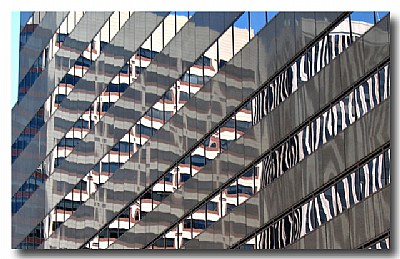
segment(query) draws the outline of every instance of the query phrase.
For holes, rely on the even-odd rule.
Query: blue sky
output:
[[[17,100],[18,96],[18,80],[19,74],[18,76],[19,66],[19,44],[20,22],[20,12],[13,11],[11,16],[12,20],[11,25],[12,26],[11,33],[11,50],[12,58],[11,65],[12,81],[11,79],[12,87],[12,93],[11,104],[13,107]]]

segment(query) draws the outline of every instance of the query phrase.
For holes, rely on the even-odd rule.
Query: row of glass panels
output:
[[[210,221],[207,217],[207,211],[202,212],[208,202],[202,207],[194,212],[187,218],[182,220],[180,224],[195,216],[196,218],[200,214],[203,221],[204,229],[227,214],[235,207],[246,201],[263,188],[314,152],[324,144],[370,111],[389,96],[389,67],[386,66],[378,71],[385,74],[382,75],[383,79],[378,83],[378,73],[374,75],[331,107],[290,137],[279,146],[270,152],[258,163],[239,175],[234,181],[210,200],[212,202],[221,200],[221,213],[217,214],[218,216],[213,215],[214,220]],[[228,193],[231,199],[225,198]],[[198,230],[196,235],[200,233]]]
[[[235,115],[203,143],[202,143],[188,156],[183,159],[176,168],[166,174],[158,183],[154,185],[152,190],[144,194],[151,204],[149,208],[151,212],[161,201],[165,197],[178,188],[186,181],[204,167],[207,161],[215,158],[221,150],[225,149],[229,143],[243,135],[245,130],[251,126],[250,114],[252,113],[250,107],[249,102]],[[291,93],[292,89],[287,90],[288,86],[291,86],[294,81],[297,86],[297,82],[291,79],[287,75],[287,70],[274,81],[274,87],[275,91],[271,91],[277,96],[281,96],[281,89],[285,89],[288,96]],[[252,193],[248,188],[239,186],[240,191],[244,193]],[[323,63],[315,68],[318,71],[328,63]],[[309,50],[320,48],[323,44],[319,43]],[[141,210],[136,215],[144,215],[148,211]],[[109,225],[116,226],[117,219]],[[344,45],[339,51],[343,51],[348,45]],[[231,205],[227,205],[225,210],[230,210]],[[110,232],[118,233],[118,231],[110,229]],[[312,51],[314,55],[318,56],[318,52]],[[291,69],[296,70],[296,63]],[[138,200],[135,206],[140,206]],[[257,122],[253,116],[253,123]],[[221,138],[221,133],[226,136]],[[231,186],[231,192],[235,187]],[[314,58],[314,63],[318,59]],[[310,70],[307,72],[311,74]],[[313,75],[317,72],[313,72]],[[126,230],[122,230],[121,233]]]

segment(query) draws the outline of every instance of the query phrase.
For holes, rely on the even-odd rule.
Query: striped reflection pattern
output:
[[[312,232],[322,225],[359,203],[386,186],[390,184],[390,148],[379,155],[340,179],[332,185],[327,187],[321,192],[313,195],[313,197],[302,204],[286,215],[276,220],[261,231],[239,246],[238,249],[281,249]],[[380,246],[382,242],[378,242],[376,247]],[[382,244],[386,244],[386,238]]]
[[[313,120],[283,143],[282,145],[269,153],[259,164],[258,168],[262,177],[262,187],[266,186],[285,172],[314,152],[321,146],[333,138],[371,110],[380,103],[389,97],[390,87],[390,65],[386,65],[357,87],[339,101],[333,104],[330,109],[321,113],[317,118]]]
[[[390,236],[389,236],[385,238],[384,239],[379,241],[374,244],[373,244],[366,249],[372,250],[376,250],[374,249],[378,250],[382,249],[383,250],[390,249]]]

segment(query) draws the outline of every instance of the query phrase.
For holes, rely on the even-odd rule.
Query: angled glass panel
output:
[[[351,20],[351,24],[353,36],[358,37],[362,35],[374,25],[376,19],[374,15],[374,12],[352,12],[350,16]]]

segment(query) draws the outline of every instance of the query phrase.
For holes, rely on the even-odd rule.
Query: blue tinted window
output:
[[[107,112],[109,109],[114,103],[112,102],[104,102],[102,105],[102,112]]]
[[[238,131],[245,132],[247,129],[251,127],[251,122],[237,120],[236,122],[236,126]]]
[[[104,50],[104,46],[105,48],[108,44],[108,42],[101,41],[100,44],[100,51],[103,51]]]
[[[164,118],[163,111],[158,110],[154,108],[152,108],[152,113],[151,111],[152,117],[152,118],[159,119],[159,120],[163,120]]]
[[[226,65],[227,61],[221,59],[219,62],[219,69],[220,69],[224,66]]]
[[[200,66],[211,66],[211,63],[210,58],[204,56],[200,57],[200,58],[196,60],[194,64]]]
[[[213,201],[209,201],[207,204],[207,210],[212,211],[218,211],[218,203]]]
[[[80,128],[85,129],[89,128],[89,122],[83,119],[80,119],[75,123],[74,128]]]
[[[227,203],[227,212],[228,214],[237,206],[234,204]]]
[[[145,126],[141,124],[140,127],[140,132],[141,134],[149,137],[152,136],[152,128]]]
[[[189,73],[186,73],[182,75],[180,79],[180,81],[187,82],[189,83],[190,79]]]
[[[238,193],[248,194],[249,195],[253,195],[253,190],[251,186],[238,185]]]
[[[120,83],[119,88],[119,92],[123,92],[130,86],[128,84],[124,83]]]
[[[76,138],[65,138],[65,146],[68,147],[72,147],[72,148],[76,146],[79,143],[80,139]]]
[[[140,48],[138,54],[138,56],[144,57],[150,59],[154,58],[155,55],[159,53],[158,52],[149,50],[149,49]]]
[[[188,93],[183,91],[178,92],[180,93],[179,100],[182,101],[188,101],[189,99],[190,98]]]
[[[108,92],[119,92],[119,84],[110,83],[107,87],[106,90]]]
[[[55,102],[56,104],[60,104],[66,97],[68,95],[62,94],[57,94],[55,97]]]
[[[173,180],[173,174],[169,172],[164,176],[164,181],[168,182],[172,182]]]
[[[74,85],[78,82],[80,78],[79,76],[75,76],[70,74],[66,74],[62,80],[59,82],[61,83]]]
[[[191,159],[192,163],[193,166],[202,167],[205,165],[205,157],[200,155],[196,155],[198,154],[194,155],[193,155]]]
[[[57,168],[65,159],[65,157],[58,157],[60,158],[55,158],[55,162],[54,165],[55,163],[54,167]]]
[[[131,68],[130,64],[125,64],[122,68],[120,72],[121,73],[122,73],[126,74],[131,73]]]
[[[145,67],[141,67],[135,66],[135,70],[136,74],[141,74],[146,68]]]
[[[230,194],[236,194],[237,192],[237,186],[236,185],[232,185],[227,188],[227,193]]]
[[[87,182],[84,180],[80,180],[80,181],[77,185],[78,189],[85,190],[87,190]]]
[[[206,224],[205,220],[195,219],[192,220],[193,228],[196,229],[204,229],[206,228]]]
[[[105,172],[109,172],[114,173],[122,164],[114,162],[110,162],[112,163],[102,163],[102,171]]]
[[[180,181],[178,182],[185,182],[191,178],[191,175],[189,174],[180,174]]]
[[[191,228],[192,224],[192,220],[190,219],[185,219],[184,222],[184,228]]]
[[[91,60],[88,59],[82,56],[80,56],[76,62],[75,65],[85,67],[89,67],[91,64]]]
[[[59,33],[57,36],[57,42],[56,40],[57,43],[64,42],[66,37],[67,37],[67,34]]]
[[[118,151],[126,153],[129,153],[132,149],[133,151],[133,145],[132,143],[124,142],[119,142],[119,143],[115,145],[112,149],[114,151]]]

